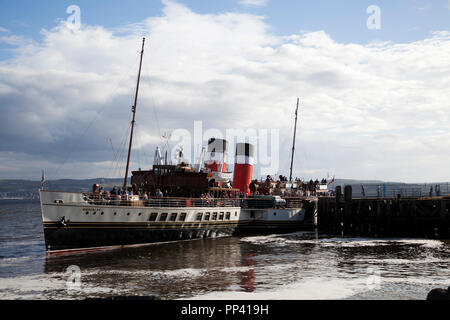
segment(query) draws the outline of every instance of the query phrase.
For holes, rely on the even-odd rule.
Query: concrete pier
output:
[[[336,187],[336,197],[325,197],[319,198],[318,207],[318,231],[333,235],[380,237],[418,237],[440,239],[450,239],[450,197],[431,197],[403,198],[399,196],[395,198],[352,198],[352,186],[346,186],[342,195],[342,188]]]

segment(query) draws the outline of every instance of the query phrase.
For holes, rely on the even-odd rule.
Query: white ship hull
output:
[[[40,191],[41,206],[46,248],[49,253],[54,253],[66,251],[99,248],[146,244],[152,243],[229,236],[238,233],[261,232],[279,232],[301,230],[304,226],[306,208],[289,208],[241,209],[239,199],[220,199],[213,202],[195,199],[153,199],[149,202],[135,201],[124,203],[124,201],[96,200],[88,199],[83,193],[76,193],[45,191]]]
[[[73,193],[41,191],[42,218],[47,251],[56,251],[86,248],[131,245],[211,237],[229,236],[233,234],[240,217],[240,207],[151,207],[139,206],[139,202],[134,205],[89,204],[80,193]],[[209,213],[209,220],[204,219]],[[211,220],[215,214],[215,220]],[[201,213],[201,220],[198,220]]]

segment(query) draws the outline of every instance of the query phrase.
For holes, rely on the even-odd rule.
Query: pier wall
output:
[[[346,186],[343,194],[338,186],[335,197],[324,197],[318,199],[318,231],[333,235],[379,237],[414,237],[442,239],[450,239],[450,197],[417,197],[403,198],[399,196],[395,198],[352,198],[352,187]]]

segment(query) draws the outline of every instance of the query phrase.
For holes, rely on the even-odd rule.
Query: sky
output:
[[[142,37],[146,37],[131,166],[132,170],[151,168],[155,147],[168,148],[172,156],[183,146],[186,158],[192,162],[209,137],[241,131],[233,142],[248,141],[256,145],[255,176],[289,174],[296,101],[300,97],[300,106],[293,171],[293,176],[306,179],[328,177],[409,182],[450,181],[450,0],[344,1],[233,0],[213,1],[200,0],[126,1],[0,1],[0,179],[24,179],[39,180],[44,169],[47,179],[74,178],[123,177]],[[227,162],[233,163],[233,144]]]

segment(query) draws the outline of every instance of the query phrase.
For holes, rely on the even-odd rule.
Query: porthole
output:
[[[139,213],[138,216],[141,216],[142,213]]]
[[[104,215],[104,212],[101,212],[101,215]]]
[[[131,214],[128,212],[127,215],[128,216]]]
[[[117,212],[114,212],[114,215],[117,215]]]

